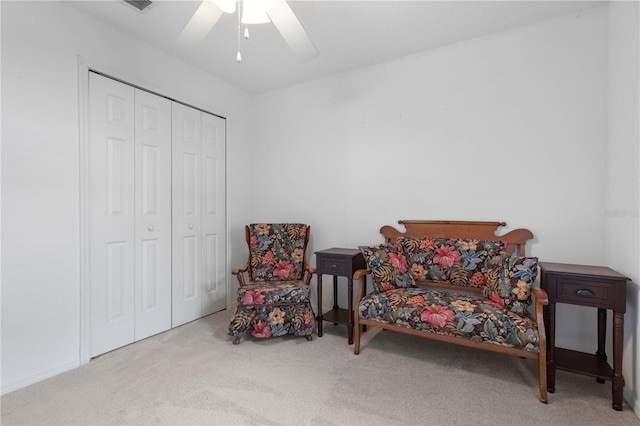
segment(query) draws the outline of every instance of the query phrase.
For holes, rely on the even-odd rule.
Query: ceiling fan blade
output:
[[[175,42],[183,46],[187,46],[195,44],[203,40],[211,30],[223,13],[211,0],[203,0],[201,4],[191,18],[187,23]]]
[[[267,10],[267,14],[280,33],[297,57],[302,61],[307,61],[317,57],[319,53],[317,49],[288,4],[285,0],[277,0],[272,7]]]

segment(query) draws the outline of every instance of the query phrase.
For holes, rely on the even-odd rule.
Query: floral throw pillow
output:
[[[393,289],[412,287],[415,285],[412,277],[409,272],[406,258],[399,243],[393,242],[370,246],[358,246],[363,255],[368,269],[372,270],[372,280],[375,292],[380,292]]]
[[[498,278],[494,285],[485,287],[484,292],[485,297],[517,314],[523,316],[527,315],[527,310],[531,303],[531,289],[537,276],[538,268],[538,258],[534,257],[523,257],[504,255],[502,264],[498,270]]]

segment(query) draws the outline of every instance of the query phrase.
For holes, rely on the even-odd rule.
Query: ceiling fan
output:
[[[245,24],[245,38],[248,38],[247,24],[272,22],[289,46],[297,58],[302,61],[308,61],[318,56],[319,52],[286,1],[281,0],[235,0],[203,0],[176,40],[180,44],[185,46],[195,44],[203,40],[224,13],[234,13],[237,5],[238,13],[238,31],[240,31],[240,23]],[[236,59],[240,62],[240,51]],[[240,17],[242,7],[242,19]]]

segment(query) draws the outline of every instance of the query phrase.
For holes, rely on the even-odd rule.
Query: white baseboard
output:
[[[77,361],[54,368],[42,370],[30,376],[6,383],[2,381],[0,394],[3,395],[27,386],[57,375],[75,368],[81,364]]]
[[[639,418],[640,416],[640,406],[637,393],[626,386],[623,390],[623,396],[624,400],[628,403],[630,407]]]

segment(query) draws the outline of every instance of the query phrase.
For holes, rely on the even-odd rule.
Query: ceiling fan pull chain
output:
[[[236,57],[237,63],[241,63],[240,42],[241,23],[241,19],[240,6],[241,2],[238,2],[237,13],[237,55]]]
[[[247,39],[248,41],[249,37],[248,25],[245,25],[244,37],[246,41]]]

